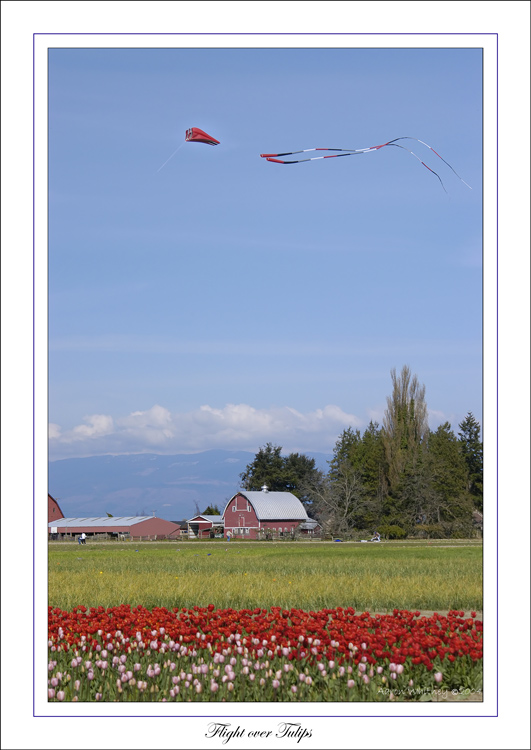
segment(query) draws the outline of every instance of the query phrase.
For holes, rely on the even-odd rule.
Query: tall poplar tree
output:
[[[404,365],[399,376],[393,368],[391,375],[393,386],[392,395],[387,398],[387,409],[384,415],[382,435],[388,471],[388,478],[391,491],[396,488],[406,467],[414,467],[418,456],[418,452],[425,441],[429,431],[427,409],[425,398],[425,386],[420,384],[416,375],[412,375],[409,367]]]

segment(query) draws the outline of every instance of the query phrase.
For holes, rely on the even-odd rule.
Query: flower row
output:
[[[457,611],[420,618],[420,613],[395,610],[392,615],[357,615],[352,608],[304,612],[300,610],[216,610],[212,607],[177,610],[132,608],[125,606],[107,609],[76,607],[71,613],[49,608],[49,699],[54,700],[334,700],[384,700],[416,697],[439,687],[476,689],[481,680],[482,658],[482,622]]]

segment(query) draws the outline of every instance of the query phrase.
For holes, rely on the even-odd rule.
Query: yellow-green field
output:
[[[426,610],[482,610],[482,545],[476,542],[434,542],[365,544],[353,543],[269,543],[207,542],[89,543],[83,547],[74,542],[49,544],[49,605],[69,611],[76,605],[112,607],[121,604],[172,607],[214,604],[216,608],[269,608],[273,606],[311,610],[340,607],[355,607],[358,611],[385,612],[393,609]]]

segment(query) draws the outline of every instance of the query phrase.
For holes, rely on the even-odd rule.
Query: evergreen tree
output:
[[[330,487],[338,496],[337,500],[341,505],[344,520],[361,529],[371,528],[377,525],[381,520],[386,489],[385,482],[385,458],[381,430],[372,420],[362,436],[359,430],[350,428],[344,431],[336,443],[333,458],[329,463],[330,467],[329,473]],[[347,498],[352,506],[348,508]]]
[[[383,516],[385,498],[387,493],[385,452],[382,431],[378,424],[371,421],[363,435],[361,444],[362,458],[361,472],[363,488],[363,493],[366,509],[365,528],[371,528],[379,525]]]
[[[265,483],[270,491],[285,491],[284,460],[281,455],[282,447],[267,443],[265,447],[261,447],[253,460],[240,475],[241,484],[243,489],[254,491],[259,491]]]
[[[346,464],[355,469],[359,467],[359,463],[360,459],[358,451],[361,441],[361,435],[359,429],[354,430],[350,427],[344,430],[336,442],[333,457],[329,463],[329,475],[332,479],[340,474],[340,467]]]
[[[401,528],[409,534],[415,533],[419,526],[425,526],[433,523],[432,511],[434,504],[434,493],[432,485],[426,451],[416,451],[409,456],[408,462],[404,465],[392,495],[388,497],[386,508],[386,522]]]
[[[480,438],[480,424],[469,411],[466,418],[459,425],[460,430],[459,437],[461,451],[467,465],[468,477],[468,489],[474,500],[475,507],[482,512],[483,505],[483,444]]]
[[[449,530],[454,531],[458,528],[467,529],[471,527],[472,520],[473,502],[467,487],[467,466],[460,449],[460,444],[447,421],[435,431],[430,433],[428,448],[429,466],[431,475],[432,501],[429,511],[430,515],[430,521],[436,523],[446,523]]]
[[[221,513],[217,505],[210,505],[203,511],[203,515],[221,515]]]

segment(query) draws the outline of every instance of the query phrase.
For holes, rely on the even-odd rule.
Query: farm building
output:
[[[321,536],[322,532],[322,526],[315,520],[310,518],[299,526],[299,530],[302,536],[307,537],[317,537]]]
[[[119,517],[107,516],[104,517],[92,517],[62,518],[57,521],[53,521],[48,524],[48,531],[52,534],[52,528],[57,529],[57,534],[62,538],[72,536],[76,537],[84,532],[88,538],[127,538],[136,540],[179,539],[180,528],[176,523],[152,516]]]
[[[223,535],[224,524],[222,515],[212,515],[198,514],[188,521],[188,536],[190,539],[197,538],[213,538],[217,535]]]
[[[60,519],[65,517],[59,506],[58,502],[48,493],[48,521],[49,523]]]
[[[188,535],[188,521],[186,520],[182,520],[178,521],[172,521],[175,525],[180,526],[179,531],[176,535],[176,538],[181,537],[187,537]]]
[[[228,532],[236,538],[252,539],[263,538],[270,534],[281,536],[290,535],[310,520],[303,505],[296,496],[288,492],[270,492],[265,484],[260,491],[253,491],[239,490],[228,502],[223,513],[225,536]]]

